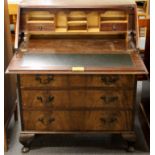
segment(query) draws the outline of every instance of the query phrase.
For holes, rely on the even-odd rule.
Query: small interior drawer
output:
[[[127,31],[127,24],[125,23],[101,23],[100,30],[103,31]]]
[[[28,31],[54,31],[54,24],[48,23],[28,23]]]
[[[28,28],[28,31],[54,31],[55,28],[54,23],[29,23],[27,24]]]

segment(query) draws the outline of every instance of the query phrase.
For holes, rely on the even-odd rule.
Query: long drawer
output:
[[[132,112],[130,111],[53,111],[49,112],[37,111],[23,111],[23,116],[24,130],[28,130],[47,131],[127,131],[132,129]]]
[[[51,108],[55,109],[56,108],[62,108],[60,109],[67,108],[69,109],[74,108],[124,108],[130,108],[130,110],[133,106],[133,91],[131,90],[104,90],[95,90],[97,89],[87,90],[84,89],[80,90],[22,90],[21,95],[22,95],[22,99],[23,107],[26,108],[34,108],[34,109],[38,108],[42,108],[46,109]]]
[[[127,89],[125,88],[130,88],[134,87],[134,76],[130,75],[21,75],[20,78],[21,83],[21,87],[23,88],[27,87],[28,88],[35,88],[60,87],[101,87],[121,87]]]

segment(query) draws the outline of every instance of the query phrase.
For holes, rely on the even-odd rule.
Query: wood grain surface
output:
[[[132,118],[132,113],[129,111],[78,111],[72,111],[74,112],[68,111],[56,111],[52,112],[32,111],[23,111],[24,127],[25,130],[47,131],[98,131],[104,131],[108,130],[113,131],[126,131],[131,130]]]

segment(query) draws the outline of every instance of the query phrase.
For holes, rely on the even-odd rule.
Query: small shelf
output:
[[[100,21],[111,21],[115,22],[119,21],[120,23],[120,21],[124,22],[125,20],[125,23],[128,19],[127,18],[127,14],[125,12],[121,11],[106,11],[105,13],[101,13],[100,16]]]
[[[72,30],[62,29],[56,28],[55,31],[51,32],[53,31],[46,31],[42,32],[38,31],[31,31],[30,34],[35,35],[40,35],[44,34],[49,35],[61,35],[59,34],[66,35],[73,35],[71,34],[75,35],[73,34],[84,35],[93,35],[91,34],[96,35],[118,35],[122,34],[123,35],[127,32],[125,31],[113,31],[115,32],[109,31],[110,32],[106,31],[99,31],[99,29],[95,29],[81,30]]]
[[[27,23],[49,23],[54,24],[54,21],[50,20],[28,20]]]
[[[87,30],[81,30],[77,29],[79,30],[68,30],[68,32],[76,33],[87,32]]]
[[[122,11],[106,11],[105,13],[101,13],[100,16],[101,17],[105,18],[103,17],[113,18],[111,17],[116,18],[125,18],[126,17],[126,13]]]
[[[26,19],[27,17],[27,23],[54,23],[55,19],[55,14],[53,14],[47,11],[32,11],[34,12],[30,12],[27,16]]]
[[[99,27],[94,27],[96,28],[88,28],[88,32],[100,32]]]
[[[70,25],[86,25],[87,23],[87,21],[86,20],[80,21],[81,20],[78,20],[74,21],[68,21],[67,24]]]
[[[55,32],[60,33],[67,32],[67,28],[57,28],[56,27]]]
[[[128,21],[126,20],[106,20],[104,21],[99,22],[101,23],[128,23]]]

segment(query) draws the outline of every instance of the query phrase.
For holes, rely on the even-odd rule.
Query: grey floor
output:
[[[148,148],[145,142],[144,138],[139,122],[138,118],[137,116],[135,122],[135,126],[137,137],[137,139],[135,147],[136,149],[134,153],[127,153],[125,150],[127,146],[126,145],[125,141],[118,135],[104,135],[100,134],[96,135],[67,135],[69,136],[61,135],[53,135],[44,137],[38,136],[40,137],[36,137],[36,139],[33,143],[32,148],[29,153],[26,154],[29,155],[80,155],[106,155],[104,154],[113,155],[123,155],[127,154],[138,155],[138,154],[143,155],[149,155]],[[5,155],[22,155],[21,150],[22,146],[19,142],[18,140],[20,129],[20,121],[16,122],[15,123],[13,117],[8,130],[8,131],[10,138],[9,152],[5,152]],[[140,99],[141,89],[141,82],[138,82],[137,93],[137,103]]]

